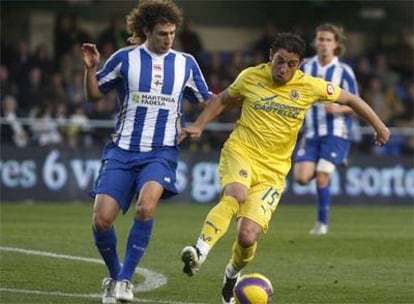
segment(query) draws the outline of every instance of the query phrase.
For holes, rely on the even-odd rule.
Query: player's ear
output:
[[[272,49],[270,49],[269,56],[269,61],[271,62],[273,58],[274,53]]]
[[[142,30],[146,37],[147,40],[148,38],[151,33],[150,29],[146,26],[142,28]]]

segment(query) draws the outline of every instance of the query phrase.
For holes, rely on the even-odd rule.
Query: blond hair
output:
[[[315,38],[318,32],[320,32],[325,31],[333,33],[336,41],[338,45],[336,49],[334,50],[334,54],[337,56],[342,56],[345,52],[345,45],[344,43],[346,39],[343,28],[330,23],[326,23],[320,25],[316,27],[315,32]],[[314,47],[315,42],[314,40],[313,45]]]

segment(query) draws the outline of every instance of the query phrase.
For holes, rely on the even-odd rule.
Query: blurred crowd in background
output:
[[[97,38],[80,27],[77,19],[71,16],[60,16],[56,22],[53,58],[44,45],[40,44],[31,52],[27,41],[20,41],[18,48],[2,44],[2,58],[0,67],[1,117],[1,142],[21,147],[36,145],[62,145],[69,148],[88,147],[105,144],[110,135],[110,129],[93,126],[90,121],[113,120],[117,109],[117,97],[115,91],[94,104],[86,102],[83,90],[83,65],[80,56],[80,47],[82,42],[96,42],[101,53],[102,65],[115,50],[127,45],[127,36],[123,18],[113,17]],[[360,94],[390,127],[414,128],[414,96],[413,59],[414,51],[411,32],[401,32],[391,39],[385,35],[379,40],[374,52],[350,59],[342,58],[354,68],[359,85]],[[275,35],[279,30],[276,25],[269,23],[264,24],[263,36],[258,38],[256,42],[242,50],[232,52],[206,51],[192,19],[186,19],[176,38],[181,50],[193,54],[200,64],[212,92],[218,93],[229,85],[242,69],[268,60],[270,45]],[[356,119],[356,125],[354,135],[354,149],[365,152],[372,152],[393,155],[412,154],[414,150],[414,141],[413,136],[394,135],[386,149],[375,150],[371,135],[367,138],[358,131],[358,127],[364,124]],[[199,141],[186,141],[183,145],[184,149],[208,151],[219,149],[230,131],[213,131],[205,133]],[[311,41],[313,37],[313,29],[296,28],[291,29],[304,37],[308,43],[308,55],[313,56]],[[192,122],[200,111],[200,107],[184,103],[185,121]],[[221,115],[217,121],[234,123],[239,115],[239,109],[235,108]],[[37,118],[33,123],[27,124],[23,122],[28,118]]]

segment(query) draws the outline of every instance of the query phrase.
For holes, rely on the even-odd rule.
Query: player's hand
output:
[[[203,130],[199,127],[196,125],[191,125],[183,128],[182,129],[179,135],[178,140],[179,143],[183,141],[186,137],[190,136],[193,140],[194,139],[200,138],[201,135]]]
[[[374,141],[376,145],[380,146],[380,147],[384,145],[389,141],[390,135],[390,130],[387,128],[383,128],[375,133],[374,137]]]
[[[83,43],[81,47],[81,51],[82,59],[84,64],[87,69],[92,69],[97,67],[100,62],[100,54],[95,44],[87,43]]]

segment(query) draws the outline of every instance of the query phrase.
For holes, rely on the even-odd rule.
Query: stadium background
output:
[[[413,1],[331,1],[317,0],[312,1],[178,1],[190,23],[185,35],[177,34],[176,48],[193,53],[199,60],[212,90],[217,92],[230,83],[241,69],[266,59],[268,48],[266,33],[293,31],[302,35],[310,45],[315,26],[322,22],[331,22],[344,26],[348,38],[345,60],[355,69],[362,95],[392,128],[391,142],[385,149],[376,149],[372,143],[372,130],[356,119],[353,148],[348,167],[340,168],[333,178],[332,230],[328,238],[314,240],[306,233],[314,218],[314,184],[304,188],[290,182],[254,265],[246,271],[264,272],[277,286],[277,303],[414,303],[413,226],[414,171],[413,166],[413,123],[414,87],[413,74],[414,38]],[[111,24],[123,24],[125,14],[136,4],[132,1],[69,0],[65,1],[1,1],[1,62],[0,69],[1,93],[0,228],[0,303],[97,303],[98,282],[105,275],[102,267],[81,264],[98,257],[90,236],[91,201],[87,194],[98,169],[101,150],[114,123],[113,114],[116,109],[116,98],[111,93],[95,105],[88,105],[83,96],[82,80],[83,68],[79,55],[79,42],[90,41],[98,43],[104,58],[126,42],[122,27],[111,31]],[[212,295],[219,289],[222,272],[234,233],[234,227],[218,246],[200,277],[184,284],[177,251],[194,238],[205,215],[219,193],[217,166],[219,148],[229,133],[238,114],[237,110],[219,117],[199,141],[188,141],[183,145],[178,172],[178,185],[182,192],[172,203],[162,204],[159,209],[154,239],[141,265],[168,277],[168,285],[137,295],[139,303],[218,303]],[[121,255],[130,218],[117,220]],[[192,121],[199,110],[189,106],[185,108],[187,121]],[[142,272],[133,282],[141,287]],[[171,255],[160,261],[160,253]],[[309,46],[308,54],[314,54]]]
[[[412,203],[414,195],[414,173],[412,167],[413,143],[413,51],[413,1],[354,1],[350,2],[330,1],[257,2],[241,1],[180,1],[187,21],[177,34],[176,48],[189,52],[198,58],[212,91],[218,92],[229,84],[243,68],[266,60],[270,41],[277,31],[293,31],[304,36],[308,43],[308,55],[314,52],[310,46],[314,27],[321,22],[333,22],[344,27],[347,35],[347,50],[344,60],[354,67],[362,95],[392,129],[393,135],[388,146],[382,149],[374,148],[372,141],[372,129],[355,119],[354,144],[348,167],[340,168],[331,184],[336,203],[365,203],[384,204]],[[1,181],[2,199],[9,201],[35,200],[48,201],[89,201],[88,191],[98,171],[100,152],[109,135],[117,105],[115,94],[110,94],[95,105],[87,104],[82,91],[83,66],[79,57],[80,42],[91,41],[98,43],[104,61],[116,49],[125,45],[127,35],[124,30],[124,17],[134,3],[129,1],[2,1],[1,71],[2,129],[2,152]],[[199,141],[187,141],[183,144],[178,183],[182,193],[175,201],[214,202],[220,190],[217,178],[217,153],[238,116],[238,109],[219,117]],[[284,199],[293,203],[313,203],[314,184],[304,187],[289,183]],[[200,110],[187,104],[185,110],[186,119],[191,122]],[[14,118],[6,117],[15,112]]]

